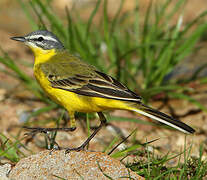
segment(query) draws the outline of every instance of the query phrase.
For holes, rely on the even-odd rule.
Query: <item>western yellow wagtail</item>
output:
[[[81,60],[80,58],[73,55],[65,49],[63,45],[57,37],[51,32],[44,30],[37,30],[39,31],[32,32],[25,36],[21,37],[11,37],[12,40],[23,42],[30,47],[33,52],[35,57],[34,68],[34,74],[38,82],[49,97],[57,103],[61,105],[68,111],[70,118],[70,128],[44,128],[49,131],[52,129],[69,130],[75,130],[76,127],[74,115],[75,111],[80,112],[97,112],[99,116],[101,123],[99,126],[83,144],[77,148],[73,148],[72,150],[80,150],[84,148],[97,133],[106,122],[106,120],[102,112],[106,110],[112,110],[117,109],[133,111],[149,117],[160,122],[186,133],[193,133],[195,130],[186,124],[167,115],[143,104],[140,96],[128,89],[128,88],[112,77],[99,71],[94,67]],[[71,150],[69,147],[66,152]]]

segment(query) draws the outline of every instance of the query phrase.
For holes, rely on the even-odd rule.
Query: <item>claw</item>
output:
[[[65,150],[65,154],[67,154],[71,152],[71,151],[75,151],[78,152],[84,150],[85,146],[81,145],[83,146],[80,146],[76,148],[68,148]]]

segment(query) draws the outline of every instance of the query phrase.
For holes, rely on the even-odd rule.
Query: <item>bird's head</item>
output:
[[[60,50],[64,49],[64,47],[63,45],[57,37],[52,33],[46,30],[39,30],[32,32],[24,36],[14,37],[11,38],[12,40],[19,41],[24,43],[31,48],[35,55],[48,53],[49,52],[52,50]]]

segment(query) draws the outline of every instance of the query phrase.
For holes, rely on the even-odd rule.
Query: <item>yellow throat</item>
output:
[[[41,49],[43,48],[29,46],[34,54],[35,58],[35,65],[38,64],[40,64],[46,62],[53,56],[57,54],[57,50],[53,49],[47,50]]]

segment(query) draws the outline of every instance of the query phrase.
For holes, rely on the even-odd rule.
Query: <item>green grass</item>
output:
[[[19,136],[11,138],[14,140],[7,138],[7,136],[2,133],[0,133],[0,155],[1,159],[6,159],[10,162],[18,162],[22,157],[26,157],[26,155],[20,150],[19,149],[21,146],[27,152],[31,152],[31,150],[30,150],[23,144],[21,142],[24,138],[19,139],[21,138],[17,137]]]
[[[149,154],[147,161],[148,162],[141,162],[133,163],[126,166],[129,167],[134,170],[138,172],[138,174],[142,175],[148,179],[197,179],[201,179],[207,176],[206,168],[207,166],[207,161],[202,159],[201,160],[203,151],[202,147],[201,145],[200,151],[200,155],[198,158],[189,156],[185,157],[185,161],[184,163],[178,162],[174,167],[170,166],[170,167],[166,165],[169,160],[176,158],[176,156],[179,157],[178,155],[174,156],[167,154],[162,157],[155,157],[155,155],[151,154]],[[190,149],[188,150],[185,149],[184,156],[186,152],[190,154]]]
[[[131,169],[133,171],[147,179],[151,179],[155,180],[162,179],[170,179],[174,180],[181,179],[179,180],[186,179],[196,179],[194,180],[206,178],[207,174],[207,162],[206,158],[203,158],[204,148],[202,144],[200,145],[199,150],[199,157],[192,156],[192,145],[189,147],[184,146],[184,150],[180,153],[173,156],[170,152],[162,156],[158,156],[154,154],[154,151],[149,151],[147,147],[153,142],[159,139],[149,142],[144,143],[146,144],[135,144],[128,147],[126,149],[115,152],[113,152],[111,156],[115,158],[119,157],[122,161],[129,156],[135,157],[133,163],[125,163],[126,167]],[[170,165],[169,161],[174,160],[177,159],[177,164],[172,163],[176,165]],[[144,151],[142,147],[146,147]],[[180,160],[184,157],[184,161]],[[137,131],[131,132],[133,133]]]
[[[162,3],[155,4],[152,0],[148,7],[145,15],[141,17],[139,1],[135,0],[136,6],[132,11],[122,12],[125,1],[122,0],[120,5],[114,17],[109,17],[107,6],[108,0],[98,0],[91,13],[88,20],[83,20],[80,16],[79,12],[74,9],[71,11],[65,8],[65,18],[60,17],[56,14],[51,5],[51,1],[45,1],[37,0],[29,1],[17,0],[29,22],[32,30],[43,29],[47,29],[55,33],[65,45],[71,53],[77,54],[89,63],[94,65],[102,71],[116,78],[136,92],[140,92],[145,101],[162,92],[166,97],[186,100],[194,104],[201,109],[207,111],[205,107],[193,98],[188,96],[189,92],[193,92],[192,88],[179,84],[179,82],[190,82],[198,79],[198,75],[203,69],[207,67],[206,65],[196,71],[191,78],[177,81],[172,79],[165,81],[166,76],[171,73],[177,64],[195,52],[197,43],[202,40],[207,29],[206,17],[207,11],[203,12],[194,19],[185,24],[183,22],[183,16],[185,16],[185,10],[186,0],[177,0],[173,8],[170,8],[171,0],[166,0]],[[167,154],[162,157],[157,157],[152,153],[145,151],[138,150],[143,146],[139,144],[134,144],[124,150],[112,153],[111,157],[124,158],[132,154],[138,155],[141,153],[147,158],[146,162],[137,162],[125,165],[148,179],[201,179],[206,176],[206,168],[207,164],[206,160],[202,160],[203,152],[203,146],[200,147],[200,156],[197,158],[190,157],[191,149],[184,148],[185,159],[184,163],[179,162],[176,167],[167,167],[167,162],[176,157]],[[0,58],[0,63],[4,64],[10,71],[2,70],[21,81],[39,100],[47,104],[47,107],[38,110],[34,112],[28,117],[28,121],[33,117],[59,107],[47,98],[34,79],[28,76],[18,65],[18,61],[11,58],[8,54],[1,49],[3,55]],[[4,157],[13,162],[16,162],[25,155],[18,150],[18,145],[22,145],[17,137],[13,142],[1,133],[0,139],[1,141],[0,156]],[[131,121],[137,123],[148,123],[135,119],[108,117],[109,121]],[[118,140],[116,137],[103,151],[109,152]],[[98,23],[94,23],[95,16],[101,12],[101,18]],[[177,12],[178,16],[176,23],[172,25],[172,20]],[[207,78],[203,78],[199,82],[207,84]],[[89,120],[86,127],[90,132]],[[51,138],[55,139],[55,133]],[[91,116],[87,116],[87,121],[90,117]]]

